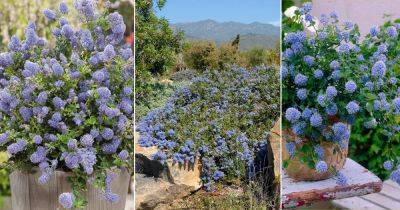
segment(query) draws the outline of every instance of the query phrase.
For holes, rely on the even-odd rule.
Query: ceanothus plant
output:
[[[146,147],[157,146],[158,152],[152,156],[163,163],[170,159],[176,164],[193,164],[196,160],[200,160],[202,167],[202,183],[206,190],[212,189],[212,183],[246,177],[247,168],[251,167],[256,153],[262,144],[266,143],[268,134],[279,115],[279,100],[280,92],[278,74],[276,69],[265,67],[261,67],[250,70],[234,67],[228,71],[207,71],[200,76],[192,80],[189,85],[176,91],[163,108],[153,110],[139,122],[137,129],[140,134],[139,145]]]
[[[305,29],[285,34],[283,41],[283,65],[281,72],[283,87],[283,109],[284,115],[283,130],[295,134],[285,136],[287,153],[292,157],[300,157],[303,162],[320,173],[335,169],[329,167],[324,160],[324,151],[320,143],[329,142],[343,149],[347,149],[350,135],[350,125],[354,123],[356,119],[364,119],[364,126],[370,129],[375,128],[378,124],[387,125],[388,133],[393,130],[392,124],[385,124],[392,121],[390,115],[396,114],[398,109],[396,96],[385,91],[392,85],[387,82],[393,75],[388,74],[384,52],[378,53],[374,59],[364,59],[364,52],[360,49],[361,42],[357,25],[346,21],[341,27],[336,13],[331,13],[329,17],[325,15],[320,16],[318,28],[316,22],[316,18],[310,15],[311,3],[307,3],[296,12],[296,19],[303,20],[305,25],[315,29],[315,33],[309,32]],[[339,184],[346,184],[346,180],[340,172],[337,180]],[[375,100],[381,104],[378,110],[374,109]],[[284,161],[284,168],[291,161]]]
[[[46,9],[44,13],[53,32],[56,42],[55,46],[48,44],[45,39],[37,36],[35,23],[31,22],[25,30],[25,40],[20,40],[14,35],[8,45],[9,51],[0,53],[0,151],[7,151],[9,158],[7,166],[14,170],[38,170],[41,174],[37,182],[44,184],[50,180],[55,170],[71,172],[70,182],[74,191],[62,193],[59,197],[60,204],[66,208],[77,208],[86,205],[82,193],[86,188],[86,183],[90,182],[104,191],[104,199],[115,203],[119,197],[111,191],[110,184],[115,175],[113,171],[121,167],[128,167],[128,161],[132,159],[133,151],[131,142],[133,137],[133,57],[131,48],[124,44],[125,25],[121,15],[117,13],[99,13],[96,9],[96,0],[75,0],[74,5],[78,11],[81,22],[80,28],[73,28],[63,16],[70,11],[65,3],[61,3],[58,11]]]
[[[399,79],[400,59],[399,55],[400,51],[399,44],[399,36],[400,24],[398,23],[388,22],[379,27],[372,27],[369,34],[368,34],[363,42],[362,49],[365,52],[364,57],[372,62],[379,60],[381,60],[385,62],[387,66],[387,72],[388,76],[385,80],[387,85],[382,89],[378,91],[377,96],[374,101],[373,114],[385,119],[385,123],[376,124],[376,132],[383,141],[380,148],[387,159],[382,165],[384,169],[390,172],[390,178],[397,183],[400,184],[400,163],[399,159],[400,153],[400,125],[400,94]],[[393,98],[393,104],[394,112],[388,112],[389,106],[385,101],[386,97]]]

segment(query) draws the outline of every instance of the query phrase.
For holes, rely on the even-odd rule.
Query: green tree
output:
[[[150,0],[136,0],[136,15],[135,35],[136,37],[135,41],[136,53],[136,73],[139,81],[141,77],[149,76],[149,74],[157,75],[161,75],[168,71],[169,68],[173,66],[177,53],[181,52],[182,48],[182,42],[183,34],[180,32],[175,34],[170,27],[168,21],[164,18],[157,17],[155,13],[155,8],[162,9],[167,1],[163,0],[154,1]]]
[[[166,19],[158,17],[155,12],[156,9],[161,10],[167,2],[164,0],[136,0],[135,23],[135,70],[136,80],[135,91],[136,105],[137,109],[136,112],[145,115],[149,110],[154,108],[160,104],[154,104],[154,98],[167,89],[165,85],[154,79],[153,77],[162,76],[175,66],[178,54],[182,51],[183,32],[174,33]]]
[[[239,50],[240,42],[240,34],[237,34],[236,38],[232,41],[231,45],[234,47],[235,47],[236,50]]]

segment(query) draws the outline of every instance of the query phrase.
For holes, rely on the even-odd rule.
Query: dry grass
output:
[[[229,210],[249,209],[254,210],[275,209],[279,209],[280,200],[279,199],[279,183],[275,183],[273,188],[274,190],[271,197],[263,193],[262,185],[258,182],[252,182],[244,184],[240,186],[234,185],[226,186],[228,185],[219,185],[214,192],[207,192],[203,190],[200,190],[185,198],[174,201],[170,204],[162,206],[156,209],[192,209]]]

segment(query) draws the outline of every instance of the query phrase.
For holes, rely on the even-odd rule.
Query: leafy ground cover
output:
[[[272,127],[279,114],[279,83],[277,70],[269,67],[261,67],[250,70],[235,67],[228,71],[208,71],[192,80],[189,85],[176,91],[162,108],[153,110],[139,122],[137,129],[141,136],[140,143],[143,147],[157,146],[159,150],[153,158],[163,162],[170,157],[177,164],[181,164],[187,161],[192,163],[199,157],[203,165],[202,178],[203,184],[206,189],[210,189],[212,183],[246,177],[247,168],[252,165],[255,154],[268,138],[268,132]]]

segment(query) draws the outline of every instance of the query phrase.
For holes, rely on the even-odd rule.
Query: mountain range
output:
[[[273,48],[278,44],[280,37],[280,31],[279,27],[271,24],[267,24],[258,22],[254,22],[249,24],[241,23],[232,21],[228,22],[217,22],[217,21],[208,19],[203,21],[183,23],[171,24],[171,26],[175,31],[180,30],[184,31],[186,39],[191,40],[210,40],[215,41],[218,46],[223,43],[230,42],[240,33],[240,50],[247,50],[254,47]]]

